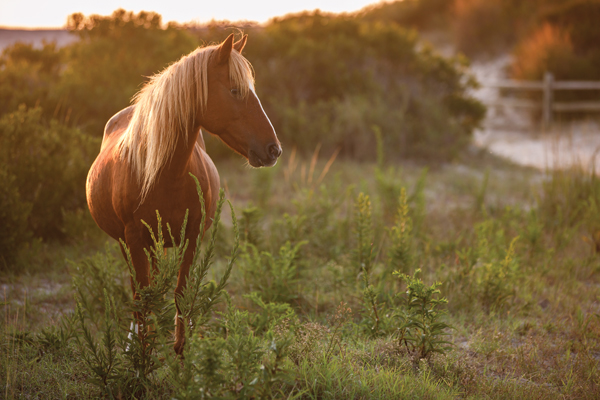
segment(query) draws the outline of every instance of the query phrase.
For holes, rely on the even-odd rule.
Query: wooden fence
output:
[[[600,81],[555,81],[553,75],[547,72],[544,77],[543,81],[496,80],[485,81],[481,82],[483,87],[504,89],[527,90],[541,90],[543,94],[542,104],[536,101],[521,99],[500,99],[495,101],[485,102],[488,106],[502,106],[528,108],[542,108],[543,125],[547,126],[551,124],[553,117],[553,112],[569,112],[574,111],[595,112],[600,111],[600,101],[589,101],[557,102],[553,101],[553,92],[556,90],[600,90]]]

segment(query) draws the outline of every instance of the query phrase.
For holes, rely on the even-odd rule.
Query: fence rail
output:
[[[483,87],[503,89],[528,90],[541,90],[543,93],[543,99],[541,103],[532,100],[516,99],[502,99],[486,102],[488,106],[503,106],[525,108],[541,108],[543,112],[543,123],[547,126],[551,124],[553,117],[553,112],[563,112],[582,111],[591,112],[600,111],[600,101],[558,102],[553,102],[553,92],[556,90],[600,90],[600,81],[555,81],[553,75],[547,72],[544,77],[544,81],[525,81],[505,79],[497,80],[488,80],[481,82]]]

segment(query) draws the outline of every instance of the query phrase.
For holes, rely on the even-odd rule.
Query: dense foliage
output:
[[[248,47],[247,55],[257,71],[257,86],[266,108],[284,143],[293,144],[306,151],[312,151],[318,142],[327,150],[341,149],[341,154],[356,159],[374,159],[376,149],[372,126],[378,126],[383,133],[387,155],[394,159],[416,157],[439,161],[451,158],[468,142],[471,132],[483,116],[483,107],[465,93],[475,84],[467,78],[464,59],[444,59],[427,46],[419,48],[416,34],[392,24],[362,22],[357,18],[323,15],[316,13],[294,16],[274,21],[253,38],[254,44]]]
[[[596,0],[406,0],[374,5],[359,13],[364,20],[392,22],[407,27],[413,27],[420,32],[439,32],[445,36],[445,44],[453,43],[456,49],[472,57],[492,55],[504,52],[512,52],[515,57],[512,73],[514,77],[521,79],[541,79],[546,71],[550,71],[559,79],[600,79],[600,63],[597,22],[600,18],[600,1]]]
[[[546,70],[552,72],[557,79],[582,79],[595,80],[600,79],[600,50],[598,46],[600,36],[597,26],[597,22],[600,18],[600,1],[596,0],[576,1],[572,0],[552,1],[548,0],[537,14],[537,23],[529,35],[523,38],[517,46],[515,63],[513,70],[516,77],[528,79],[540,79]]]
[[[7,262],[11,262],[17,250],[27,239],[27,235],[20,234],[23,229],[37,237],[64,237],[63,222],[65,214],[76,212],[86,205],[84,186],[88,168],[96,154],[99,140],[84,134],[78,129],[61,124],[54,120],[47,121],[43,119],[41,107],[28,109],[23,105],[14,112],[0,117],[0,176],[6,196],[0,197],[2,213],[0,221],[4,227],[14,227],[13,231],[4,229],[0,247]]]

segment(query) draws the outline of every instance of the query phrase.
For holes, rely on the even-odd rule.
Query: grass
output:
[[[139,398],[204,398],[199,393],[217,393],[225,398],[352,398],[356,399],[401,398],[597,398],[600,394],[600,260],[596,251],[596,234],[600,222],[594,200],[600,186],[593,177],[577,171],[543,174],[475,154],[471,159],[426,170],[417,164],[377,165],[330,158],[287,157],[273,169],[249,170],[238,160],[217,162],[222,183],[238,217],[242,243],[226,289],[229,294],[197,336],[192,336],[179,373],[170,351],[156,350],[165,365],[153,371]],[[82,240],[58,248],[38,243],[22,256],[20,272],[0,276],[3,298],[1,310],[0,389],[3,398],[96,398],[104,392],[89,382],[92,375],[76,342],[81,330],[69,328],[75,305],[72,281],[83,287],[104,320],[104,291],[110,294],[125,333],[128,325],[128,270],[116,246],[92,230]],[[438,289],[447,302],[438,302],[444,341],[452,342],[449,350],[423,356],[398,342],[401,323],[395,315],[404,309],[406,283],[391,275],[392,264],[414,279],[416,268],[421,270],[418,287]],[[216,243],[217,255],[207,277],[218,281],[227,267],[226,257],[233,244],[231,213],[224,207]],[[363,197],[362,238],[357,240],[356,205],[360,192],[369,197],[369,213]],[[106,332],[102,321],[88,326],[93,336]],[[370,262],[368,268],[357,268],[357,253]],[[373,332],[373,308],[378,308],[378,329]],[[184,379],[185,368],[190,368],[195,379]],[[394,214],[393,204],[400,205],[400,217]]]

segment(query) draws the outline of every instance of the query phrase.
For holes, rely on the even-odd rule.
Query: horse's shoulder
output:
[[[128,125],[134,110],[134,106],[132,105],[123,109],[111,117],[106,124],[104,129],[103,142],[114,132],[120,128],[124,128]]]

